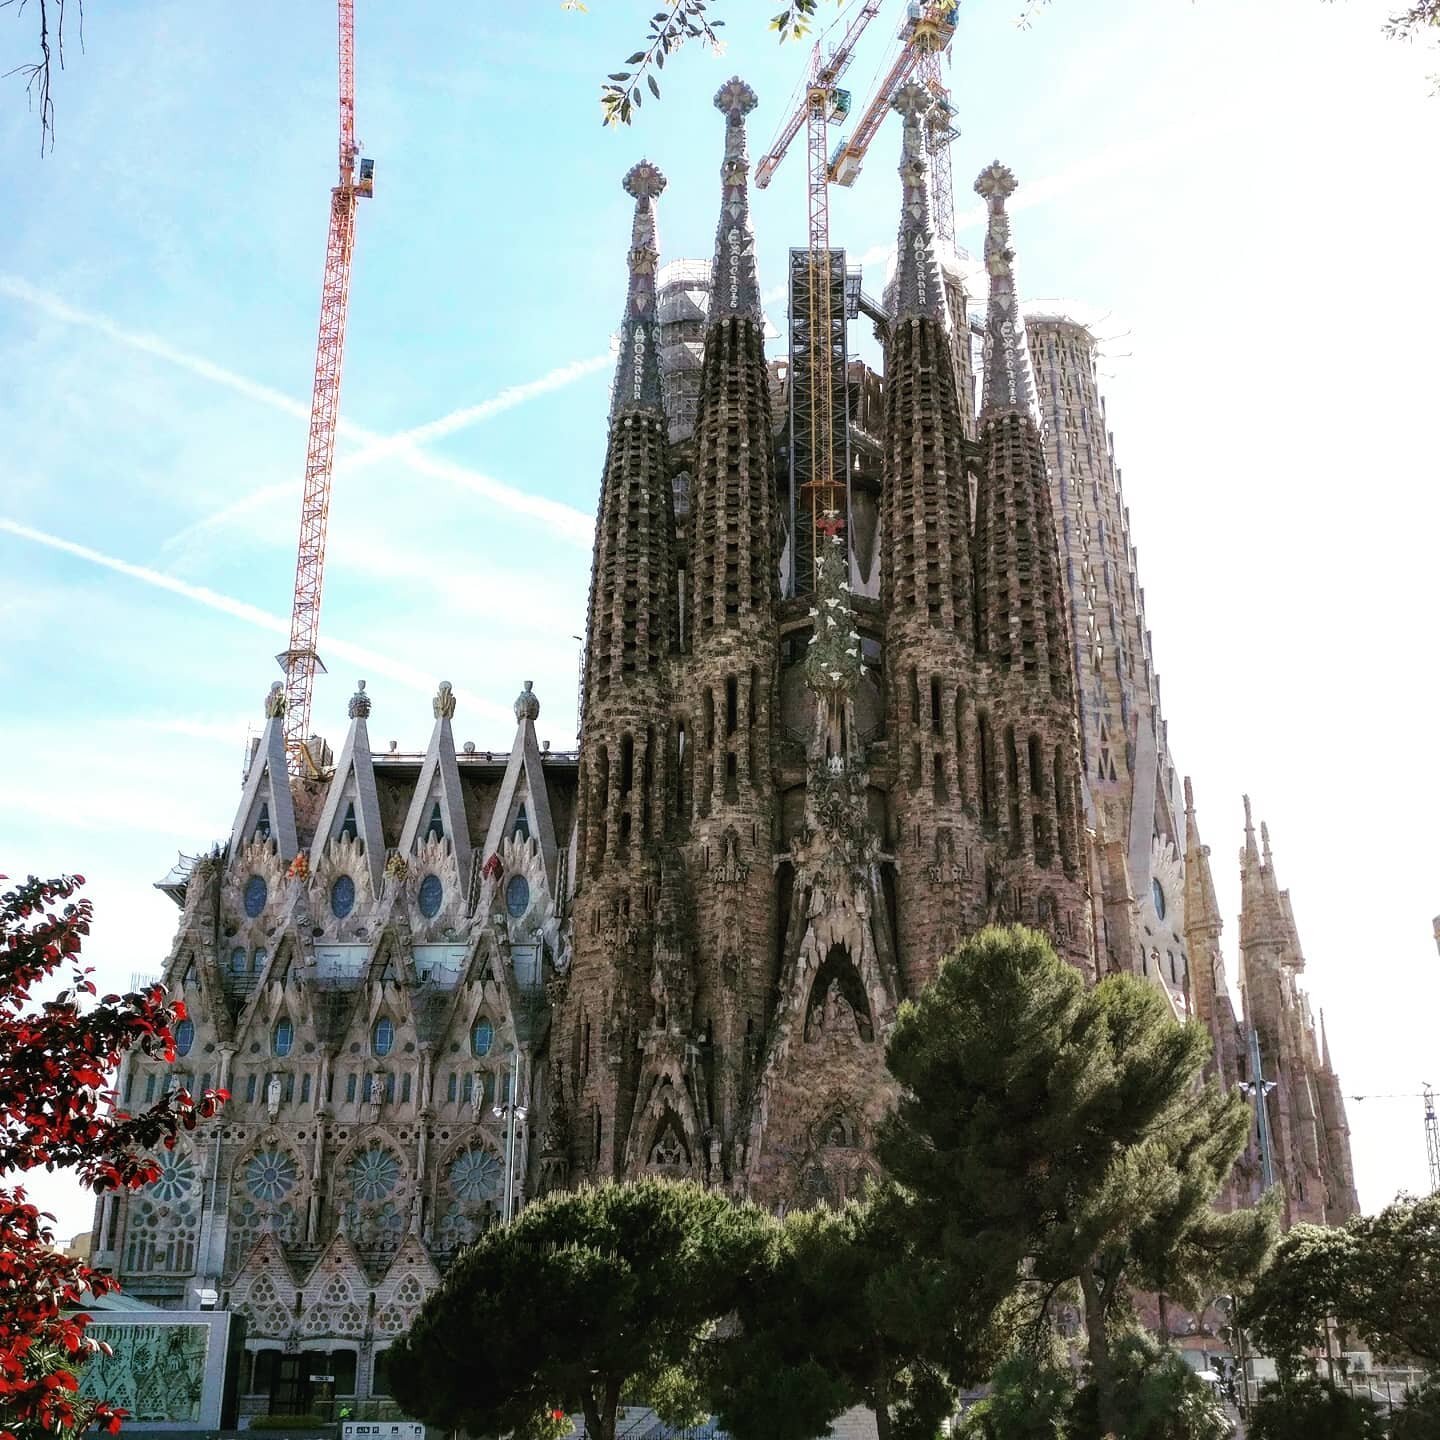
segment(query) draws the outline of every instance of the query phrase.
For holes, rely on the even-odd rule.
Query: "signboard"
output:
[[[345,1421],[341,1425],[341,1440],[425,1440],[425,1427],[422,1423],[406,1421],[367,1422]]]

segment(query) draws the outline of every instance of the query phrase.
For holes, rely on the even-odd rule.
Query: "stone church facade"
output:
[[[612,1178],[681,1175],[780,1208],[843,1200],[876,1173],[871,1141],[894,1096],[883,1048],[896,1013],[961,937],[994,920],[1033,924],[1089,980],[1122,968],[1147,975],[1211,1028],[1226,1083],[1247,1077],[1246,1023],[1229,1008],[1212,886],[1189,802],[1177,796],[1086,331],[1049,318],[1026,345],[1006,205],[1016,180],[997,162],[975,184],[987,207],[985,366],[977,387],[951,331],[966,302],[936,252],[930,213],[924,89],[904,89],[898,263],[885,329],[884,376],[858,376],[878,499],[851,483],[827,495],[800,563],[782,498],[779,380],[767,362],[749,211],[746,120],[756,97],[737,79],[722,88],[721,212],[688,424],[667,416],[657,303],[659,170],[642,161],[623,182],[634,203],[627,299],[599,495],[578,752],[557,752],[538,737],[539,700],[525,684],[508,753],[456,745],[452,688],[440,685],[425,753],[372,752],[364,684],[351,700],[344,744],[303,781],[287,777],[280,688],[272,689],[228,843],[161,882],[182,913],[163,979],[190,1007],[172,1069],[134,1058],[120,1080],[123,1100],[143,1104],[168,1084],[225,1086],[233,1097],[219,1121],[184,1138],[149,1189],[100,1202],[93,1255],[139,1297],[178,1307],[205,1288],[247,1318],[246,1408],[307,1410],[323,1373],[341,1396],[384,1396],[384,1355],[458,1249],[540,1192]],[[1302,963],[1287,896],[1276,888],[1267,845],[1247,874],[1243,996],[1255,1020],[1296,1216],[1339,1216],[1355,1204],[1341,1096],[1295,980]]]

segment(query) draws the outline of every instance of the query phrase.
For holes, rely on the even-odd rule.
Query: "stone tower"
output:
[[[989,709],[981,737],[982,810],[1002,842],[990,875],[990,911],[998,918],[1032,918],[1054,933],[1059,951],[1089,975],[1094,975],[1094,939],[1084,851],[1074,677],[1054,518],[1042,441],[1032,408],[1032,388],[1016,291],[1005,201],[1017,186],[1013,173],[997,162],[982,172],[974,187],[986,202],[989,217],[984,251],[991,289],[986,334],[987,363],[979,424],[980,474],[974,540],[978,642],[988,670]]]
[[[1276,1181],[1282,1186],[1286,1225],[1300,1221],[1334,1225],[1358,1211],[1343,1099],[1325,1046],[1318,1037],[1308,998],[1298,984],[1305,964],[1288,891],[1279,889],[1267,828],[1262,822],[1258,846],[1248,796],[1244,798],[1245,842],[1241,854],[1241,987],[1248,1079],[1255,1081],[1248,1059],[1258,1049],[1262,1080],[1275,1083],[1266,1100]]]
[[[1098,953],[1104,970],[1126,970],[1162,981],[1179,1008],[1186,990],[1183,816],[1160,701],[1130,525],[1097,373],[1098,341],[1089,329],[1064,315],[1030,314],[1026,322],[1071,620],[1087,821],[1094,834],[1092,846]]]

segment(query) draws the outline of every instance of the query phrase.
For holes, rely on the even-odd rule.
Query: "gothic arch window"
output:
[[[441,840],[445,838],[444,826],[440,804],[438,800],[433,804],[425,833],[426,839]]]
[[[229,1227],[232,1267],[238,1266],[263,1234],[272,1233],[283,1243],[293,1243],[299,1239],[302,1206],[300,1165],[291,1151],[278,1145],[263,1145],[239,1164],[232,1185],[232,1202]]]
[[[247,1318],[249,1333],[253,1336],[279,1338],[288,1335],[290,1328],[290,1317],[270,1275],[262,1273],[250,1287],[246,1297],[237,1307]]]
[[[343,920],[349,916],[355,906],[356,892],[354,879],[345,873],[336,878],[331,887],[330,896],[330,908],[335,918]]]
[[[347,1162],[340,1181],[343,1202],[341,1207],[345,1228],[352,1242],[362,1249],[390,1251],[398,1247],[406,1225],[406,1174],[399,1157],[387,1146],[378,1141],[373,1141],[354,1153]]]
[[[269,840],[271,836],[271,826],[268,806],[268,802],[262,802],[258,815],[254,832],[253,838],[259,840]]]
[[[294,1034],[293,1022],[287,1017],[283,1017],[276,1021],[272,1034],[272,1049],[274,1056],[282,1058],[288,1056],[293,1046]]]
[[[358,838],[358,825],[354,801],[347,803],[345,813],[338,833],[338,837],[346,837],[353,841]]]
[[[200,1175],[190,1153],[178,1147],[157,1157],[160,1169],[156,1180],[138,1192],[131,1202],[127,1232],[125,1268],[133,1272],[157,1274],[187,1274],[193,1272],[199,1227]]]
[[[441,1199],[442,1213],[436,1232],[436,1244],[441,1250],[452,1251],[472,1242],[492,1222],[504,1185],[503,1161],[493,1151],[479,1144],[472,1144],[456,1153],[444,1168]]]
[[[194,1022],[187,1018],[178,1022],[174,1030],[174,1043],[177,1056],[182,1057],[188,1055],[193,1045],[195,1032]]]
[[[382,1016],[376,1020],[372,1032],[372,1052],[376,1057],[383,1058],[389,1055],[394,1048],[395,1032],[394,1022],[387,1016]]]
[[[813,1043],[826,1036],[843,1038],[857,1036],[868,1043],[874,1039],[873,1021],[863,983],[845,944],[834,944],[813,979],[806,1012],[805,1039]]]
[[[528,840],[530,836],[530,827],[525,806],[523,802],[518,808],[512,833],[513,837],[522,840]]]

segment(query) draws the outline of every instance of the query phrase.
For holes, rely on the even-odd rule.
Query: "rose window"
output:
[[[195,1168],[189,1157],[171,1152],[160,1161],[160,1174],[149,1189],[150,1198],[164,1202],[173,1202],[184,1196],[190,1189],[195,1179]]]
[[[502,1183],[502,1166],[500,1160],[489,1151],[477,1148],[464,1150],[453,1162],[449,1172],[450,1187],[458,1199],[473,1206],[493,1199],[499,1194]]]
[[[297,1167],[292,1157],[284,1151],[270,1149],[256,1154],[245,1167],[244,1177],[247,1190],[256,1200],[273,1203],[282,1200],[294,1187],[298,1178]]]
[[[381,1146],[372,1146],[352,1159],[348,1170],[351,1190],[355,1199],[364,1202],[380,1201],[394,1192],[400,1183],[401,1171],[399,1162],[392,1152]]]

